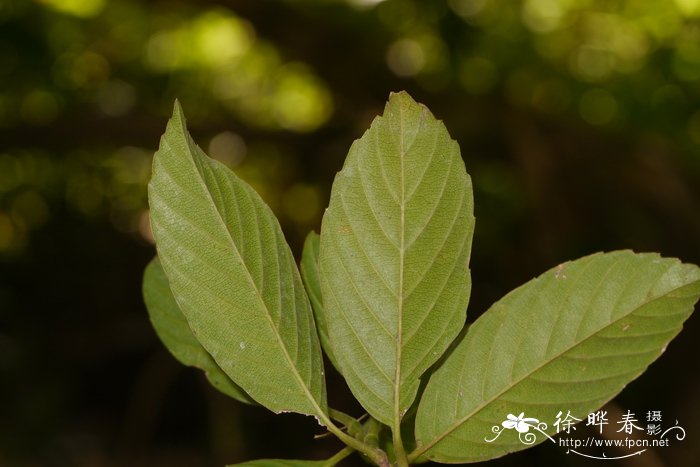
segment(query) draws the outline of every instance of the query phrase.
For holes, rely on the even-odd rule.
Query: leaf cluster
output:
[[[178,103],[155,156],[149,194],[152,227],[158,252],[144,276],[144,295],[153,325],[168,350],[184,364],[201,368],[215,387],[240,402],[261,405],[277,413],[292,412],[311,415],[348,446],[328,461],[257,460],[244,465],[333,465],[355,450],[374,464],[403,466],[430,460],[449,463],[478,462],[528,447],[507,435],[488,442],[488,434],[510,414],[526,413],[537,419],[551,419],[562,409],[581,419],[615,396],[661,354],[689,316],[700,295],[700,268],[658,255],[621,251],[594,254],[556,267],[507,294],[466,330],[466,312],[471,289],[469,263],[474,225],[472,187],[456,142],[428,109],[403,92],[390,95],[384,114],[376,118],[364,136],[352,144],[343,169],[337,174],[320,234],[308,234],[299,271],[276,218],[255,191],[226,167],[205,155],[190,137]],[[370,416],[363,423],[328,406],[322,352],[345,379],[352,392]]]

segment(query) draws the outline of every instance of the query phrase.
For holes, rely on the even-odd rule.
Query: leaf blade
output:
[[[474,323],[448,360],[431,378],[419,406],[416,427],[417,440],[421,445],[411,457],[442,462],[475,462],[490,459],[528,447],[505,435],[492,443],[484,442],[494,425],[499,426],[508,414],[524,413],[541,421],[553,421],[558,410],[569,411],[578,419],[597,409],[617,394],[663,352],[668,342],[678,333],[700,295],[700,268],[654,255],[621,251],[594,255],[558,266],[509,293]],[[529,334],[533,338],[528,340],[522,337]]]
[[[335,368],[338,368],[329,337],[327,320],[323,304],[320,282],[318,260],[320,245],[320,235],[313,231],[310,231],[304,243],[302,254],[302,259],[300,265],[300,272],[308,295],[311,303],[318,332],[322,348]]]
[[[321,231],[320,279],[331,345],[339,367],[355,396],[373,417],[394,427],[414,400],[421,376],[441,355],[463,326],[471,283],[468,266],[473,228],[473,203],[470,182],[456,144],[449,136],[443,124],[405,93],[391,95],[383,116],[376,119],[362,138],[353,143],[343,169],[336,177]]]
[[[247,394],[226,375],[196,339],[178,306],[168,284],[167,279],[158,259],[154,258],[147,266],[144,273],[143,286],[143,295],[152,325],[161,341],[172,355],[183,364],[201,369],[211,384],[221,392],[241,402],[252,404],[256,403]]]
[[[326,411],[326,399],[321,356],[310,307],[295,262],[275,217],[253,189],[220,163],[207,157],[193,142],[187,131],[182,111],[177,103],[154,159],[152,179],[149,184],[149,201],[152,226],[161,262],[178,303],[198,340],[228,376],[254,399],[275,412],[288,411],[317,415]]]

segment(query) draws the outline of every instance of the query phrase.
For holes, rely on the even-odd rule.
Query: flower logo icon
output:
[[[520,433],[527,433],[532,426],[536,426],[539,422],[539,420],[535,418],[524,418],[524,412],[521,412],[517,417],[512,414],[508,414],[505,421],[501,422],[504,429],[516,429]]]
[[[518,437],[523,444],[530,445],[534,444],[537,440],[537,434],[529,431],[531,428],[543,435],[551,441],[555,442],[545,431],[547,428],[547,424],[540,421],[536,418],[525,417],[524,411],[516,416],[511,413],[507,415],[505,420],[501,424],[501,426],[497,425],[492,426],[491,431],[496,435],[492,438],[483,438],[487,442],[494,442],[500,436],[503,431],[515,429],[518,433]]]

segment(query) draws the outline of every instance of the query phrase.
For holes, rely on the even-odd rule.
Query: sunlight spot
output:
[[[155,244],[155,239],[151,228],[150,217],[150,210],[145,210],[139,215],[138,226],[138,231],[141,237],[145,240],[151,244]]]
[[[388,67],[398,76],[405,77],[415,76],[424,68],[426,61],[425,54],[421,44],[414,40],[409,38],[404,38],[393,43],[388,49],[386,58]]]
[[[133,86],[121,80],[113,80],[104,83],[98,90],[96,96],[96,101],[97,105],[103,114],[112,117],[117,117],[127,114],[133,107],[136,101],[136,93]]]
[[[220,161],[231,168],[235,167],[240,164],[245,157],[247,150],[245,142],[241,136],[229,131],[224,131],[214,136],[210,141],[208,151],[209,156]]]
[[[603,48],[584,46],[579,49],[572,57],[572,66],[574,73],[582,79],[588,81],[599,81],[603,80],[609,76],[613,70],[616,64],[615,57],[610,51]]]
[[[302,64],[291,64],[282,68],[278,73],[278,81],[270,102],[272,115],[277,123],[283,128],[296,131],[311,131],[315,129],[327,120],[332,112],[333,106],[330,94],[315,77]]]
[[[161,71],[168,71],[176,68],[180,65],[181,57],[180,51],[181,41],[176,31],[163,31],[155,34],[149,39],[144,48],[146,61],[154,70]]]
[[[105,0],[38,0],[42,3],[52,8],[57,11],[79,17],[86,18],[95,16],[101,12],[105,5]]]
[[[553,31],[559,27],[566,12],[564,8],[566,2],[559,0],[526,0],[523,6],[522,15],[523,23],[531,30],[535,32],[542,33]]]
[[[375,6],[387,0],[347,0],[347,3],[357,8],[370,8]]]
[[[252,27],[236,17],[215,12],[211,12],[200,17],[193,26],[193,41],[200,60],[209,65],[216,66],[225,64],[249,52],[254,39]]]
[[[674,0],[675,3],[678,9],[684,16],[689,17],[695,17],[700,16],[700,0]]]
[[[460,16],[465,17],[469,17],[474,16],[481,12],[484,7],[486,3],[486,0],[449,0],[449,6],[454,12]]]

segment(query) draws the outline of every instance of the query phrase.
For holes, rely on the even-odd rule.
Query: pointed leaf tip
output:
[[[173,105],[173,109],[171,117],[168,121],[166,130],[172,127],[177,128],[184,133],[187,133],[186,124],[186,118],[183,109],[179,100],[175,98]]]
[[[351,148],[343,168],[334,181],[329,208],[323,218],[319,264],[321,286],[330,341],[335,358],[353,393],[372,416],[388,425],[394,426],[414,400],[422,374],[439,358],[463,327],[470,289],[469,260],[474,222],[471,185],[457,146],[443,125],[405,92],[390,94],[384,114],[373,121],[371,127]]]
[[[225,373],[254,399],[274,412],[290,411],[325,417],[326,399],[322,360],[311,309],[293,257],[274,214],[255,191],[221,163],[207,157],[191,138],[186,128],[182,111],[177,102],[153,162],[153,175],[149,185],[149,201],[153,231],[162,265],[181,310],[199,341]]]

